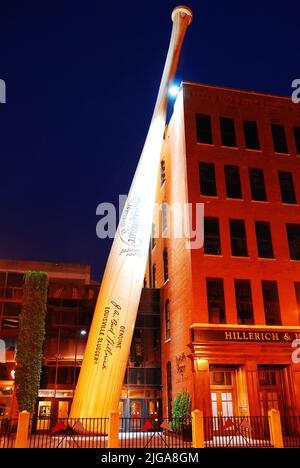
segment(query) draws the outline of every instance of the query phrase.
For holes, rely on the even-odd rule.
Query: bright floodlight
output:
[[[176,97],[178,95],[180,87],[179,89],[179,86],[173,85],[169,88],[169,95],[172,97]]]
[[[85,330],[81,330],[80,333],[82,336],[86,335],[87,333],[87,331]]]

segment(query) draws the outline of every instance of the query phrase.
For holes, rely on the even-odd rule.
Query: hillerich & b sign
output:
[[[228,342],[255,342],[278,343],[290,343],[296,339],[300,339],[300,331],[276,331],[272,330],[246,329],[241,330],[233,329],[220,330],[202,329],[192,329],[193,342],[225,341]]]

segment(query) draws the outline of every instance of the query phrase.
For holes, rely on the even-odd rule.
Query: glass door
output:
[[[234,424],[231,423],[231,419],[237,414],[235,411],[234,377],[234,371],[229,368],[222,368],[214,367],[210,369],[211,391],[211,398],[213,422],[213,431],[218,433],[226,431],[226,434],[231,432],[234,428]]]
[[[132,428],[135,430],[140,430],[141,426],[141,401],[139,400],[130,400],[130,415],[132,419]]]
[[[214,422],[213,423],[215,432],[221,429],[226,425],[228,420],[234,416],[233,394],[232,390],[216,390],[211,392],[212,410],[212,414],[214,418]],[[227,428],[230,429],[231,425]]]

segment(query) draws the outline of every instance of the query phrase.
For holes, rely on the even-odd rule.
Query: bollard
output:
[[[192,434],[193,448],[204,448],[204,425],[203,412],[199,410],[194,410],[192,413]]]
[[[120,420],[119,413],[116,411],[112,411],[110,414],[109,422],[108,437],[108,448],[119,448],[119,428]]]
[[[280,412],[276,409],[272,409],[268,411],[269,421],[270,435],[271,443],[274,447],[275,448],[282,448],[284,447],[283,440],[281,422],[280,416]]]
[[[17,434],[16,435],[15,448],[28,448],[28,434],[29,430],[30,414],[28,411],[23,411],[19,413],[18,420]]]

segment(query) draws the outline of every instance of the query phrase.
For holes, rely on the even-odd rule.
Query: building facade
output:
[[[174,111],[166,130],[157,190],[157,201],[162,207],[160,215],[153,220],[153,236],[146,278],[151,286],[161,288],[162,306],[162,373],[164,414],[171,415],[174,397],[185,389],[192,395],[193,407],[203,411],[205,415],[221,416],[242,415],[266,415],[269,408],[278,408],[284,414],[300,414],[300,365],[292,360],[292,342],[300,337],[300,121],[300,108],[288,98],[184,82],[174,105]],[[197,203],[204,203],[204,247],[187,249],[186,238],[173,238],[169,236],[174,227],[172,206],[191,203],[194,211],[185,213],[183,222],[188,226],[192,216],[195,223],[195,207]]]
[[[90,265],[53,264],[55,263],[0,260],[0,338],[5,342],[6,352],[6,363],[0,363],[0,417],[15,416],[17,409],[14,386],[15,354],[17,346],[19,323],[19,316],[22,306],[24,272],[30,270],[48,272],[49,282],[46,323],[46,336],[44,346],[44,355],[39,396],[36,407],[36,412],[38,416],[37,429],[41,420],[41,427],[46,428],[43,419],[48,418],[54,422],[58,417],[63,418],[68,416],[83,357],[84,350],[100,285],[90,279]],[[143,290],[126,374],[119,408],[121,416],[134,418],[147,417],[154,417],[162,412],[161,404],[160,333],[160,290],[147,288]]]

